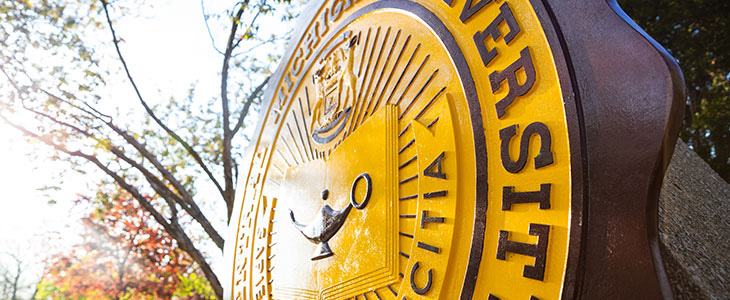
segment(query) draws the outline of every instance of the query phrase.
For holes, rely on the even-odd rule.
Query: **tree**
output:
[[[141,208],[139,203],[126,190],[118,189],[109,191],[100,190],[95,197],[81,197],[80,201],[95,207],[82,221],[85,229],[82,242],[74,247],[68,252],[60,253],[49,258],[49,267],[40,285],[38,299],[169,299],[174,296],[180,299],[207,299],[213,296],[213,292],[208,283],[195,289],[185,289],[185,284],[197,280],[200,271],[188,255],[179,248],[175,240],[157,224],[149,218],[149,213]],[[149,202],[156,206],[160,205],[153,197],[145,196]]]
[[[621,7],[651,36],[661,44],[677,59],[684,74],[688,90],[688,95],[681,138],[727,181],[730,181],[730,21],[727,16],[730,9],[730,2],[723,0],[694,0],[690,1],[670,0],[620,0]]]
[[[23,288],[21,280],[25,267],[23,262],[18,255],[11,253],[3,253],[12,260],[10,264],[4,266],[0,266],[0,299],[5,299],[14,300],[19,299],[18,297],[19,291]]]
[[[0,300],[16,300],[35,299],[35,295],[37,291],[36,287],[42,275],[45,264],[34,261],[30,258],[44,255],[37,250],[41,248],[49,249],[55,246],[49,243],[50,239],[36,236],[36,240],[32,243],[25,243],[24,241],[10,240],[3,240],[0,244]]]
[[[0,75],[3,79],[0,92],[0,119],[21,131],[31,140],[39,141],[57,151],[56,159],[68,160],[72,169],[94,176],[102,173],[133,198],[150,219],[154,220],[199,267],[219,299],[222,295],[222,287],[200,247],[207,239],[222,251],[224,239],[200,207],[211,197],[196,195],[196,182],[210,182],[217,191],[218,205],[222,205],[230,218],[236,193],[237,163],[241,156],[240,147],[234,147],[234,139],[245,126],[245,118],[258,102],[275,57],[260,58],[251,51],[282,41],[282,36],[259,37],[259,22],[266,17],[287,20],[293,18],[288,1],[237,1],[231,11],[218,15],[206,15],[206,22],[218,20],[229,23],[222,55],[220,97],[200,106],[173,98],[163,107],[151,105],[140,90],[132,74],[133,64],[126,61],[123,55],[124,39],[115,31],[113,14],[123,14],[134,10],[134,2],[99,0],[25,0],[21,1],[0,1]],[[144,117],[128,106],[115,106],[101,90],[114,79],[113,66],[120,64],[122,73],[133,91]],[[88,37],[106,30],[110,41],[98,42]],[[204,232],[206,240],[195,242],[194,232]],[[114,49],[114,57],[107,57],[102,49]],[[208,27],[212,39],[217,35]],[[109,113],[121,109],[128,113]],[[189,99],[195,92],[191,87]]]

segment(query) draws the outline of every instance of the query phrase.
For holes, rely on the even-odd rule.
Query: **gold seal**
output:
[[[554,59],[541,24],[529,1],[329,1],[313,4],[311,18],[305,21],[270,89],[257,136],[252,143],[227,242],[227,263],[232,265],[226,297],[239,299],[560,299],[566,274],[571,224],[571,152],[563,96]]]

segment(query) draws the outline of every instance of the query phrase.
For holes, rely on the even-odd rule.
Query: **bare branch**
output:
[[[237,123],[232,130],[231,135],[235,135],[238,130],[242,127],[244,120],[248,113],[250,107],[253,102],[259,95],[263,88],[269,81],[270,77],[267,77],[249,96],[245,104],[240,113]]]
[[[219,248],[223,249],[224,240],[212,226],[200,211],[199,207],[192,198],[192,197],[182,185],[144,146],[123,130],[111,123],[107,123],[107,125],[121,136],[131,145],[140,152],[140,154],[152,163],[155,167],[173,186],[178,193],[181,194],[185,202],[180,204],[200,223]],[[144,168],[133,161],[124,159],[134,167],[143,172],[149,172]],[[119,153],[115,153],[115,155],[119,155]]]
[[[162,122],[148,105],[142,96],[130,72],[119,46],[119,41],[116,36],[116,33],[109,15],[107,0],[101,0],[105,14],[107,22],[109,26],[115,48],[118,56],[122,64],[126,74],[139,100],[150,117],[174,139],[180,143],[194,159],[207,175],[214,184],[221,194],[225,199],[225,193],[221,186],[197,152],[177,134]]]
[[[167,222],[166,218],[133,186],[125,181],[126,180],[104,165],[95,156],[87,154],[77,150],[72,151],[63,146],[56,143],[47,137],[41,136],[7,119],[4,115],[0,114],[0,118],[12,127],[22,132],[26,135],[38,140],[52,147],[56,150],[71,156],[83,158],[95,165],[105,173],[114,179],[119,186],[130,193],[151,216],[177,241],[180,248],[184,251],[188,253],[191,257],[201,268],[206,277],[210,282],[216,294],[220,298],[222,295],[222,287],[215,273],[214,273],[202,254],[194,245],[182,228],[178,225]]]
[[[182,185],[144,146],[131,136],[110,121],[105,121],[99,116],[75,105],[69,101],[49,93],[48,94],[60,101],[71,105],[104,122],[110,128],[121,136],[134,147],[139,151],[141,155],[149,160],[176,189],[182,196],[187,204],[183,207],[194,207],[197,212],[190,215],[202,215],[192,197],[185,189]],[[100,143],[101,141],[89,133],[65,122],[61,122],[54,118],[46,114],[41,113],[31,109],[23,105],[24,108],[34,113],[47,117],[57,124],[67,126],[95,140]],[[222,238],[211,228],[211,233],[215,232],[215,234],[211,236],[218,246],[222,248],[223,242]],[[2,68],[3,72],[19,94],[22,90]],[[20,97],[22,98],[25,96],[21,94]]]
[[[134,167],[136,169],[140,171],[147,180],[158,195],[167,201],[173,211],[173,215],[172,222],[177,223],[177,212],[174,203],[178,203],[181,207],[197,221],[220,250],[223,250],[224,242],[223,238],[214,228],[210,222],[202,213],[197,205],[182,200],[178,195],[171,191],[156,177],[143,166],[128,157],[118,148],[110,145],[110,151],[118,157]]]
[[[248,5],[248,0],[240,3],[240,6],[234,16],[232,22],[231,29],[226,46],[221,74],[221,97],[223,125],[223,150],[222,157],[224,173],[225,187],[224,199],[226,204],[227,212],[227,220],[230,221],[233,209],[233,205],[235,192],[233,184],[231,145],[232,137],[232,132],[230,126],[230,117],[228,93],[227,89],[229,65],[232,53],[237,44],[234,44],[236,33],[240,23],[240,19],[244,11]]]
[[[290,30],[289,32],[283,35],[283,37],[273,37],[266,40],[264,40],[251,47],[247,49],[242,51],[238,51],[237,53],[233,54],[232,55],[233,58],[237,57],[241,55],[248,54],[254,50],[264,45],[276,42],[282,40],[286,40],[288,36],[290,36],[293,31],[294,30]]]
[[[201,0],[201,9],[205,24],[207,32],[211,41],[213,49],[217,52],[222,55],[224,55],[224,53],[218,49],[215,43],[215,40],[210,29],[208,21],[208,16],[206,15],[205,8],[204,0]]]
[[[250,32],[259,16],[262,14],[263,10],[261,9],[259,9],[254,16],[244,32],[244,35],[249,35]],[[234,49],[238,47],[240,43],[245,39],[243,38],[239,38],[233,46],[232,48]]]
[[[130,165],[141,172],[159,195],[166,200],[172,199],[180,204],[203,228],[219,249],[223,250],[224,240],[220,234],[215,230],[210,222],[202,213],[197,205],[181,184],[168,173],[170,182],[179,187],[175,189],[182,193],[187,201],[182,200],[178,195],[166,188],[162,189],[165,185],[153,174],[140,164],[125,155],[123,151],[109,142],[102,141],[91,133],[76,126],[59,120],[52,116],[28,107],[24,103],[24,95],[20,95],[25,110],[48,119],[52,122],[62,126],[67,127],[103,145],[108,148],[110,152]],[[110,122],[106,124],[114,130],[122,131]],[[147,158],[151,161],[156,161],[149,152],[138,149],[138,151],[148,153],[151,158]],[[132,139],[133,138],[124,132],[123,137]],[[132,145],[140,145],[135,139],[133,143],[128,140]],[[69,103],[67,100],[57,97],[60,100]],[[18,86],[13,84],[14,88],[19,91]],[[158,163],[162,170],[167,171]],[[160,187],[160,189],[155,189],[155,187]]]
[[[78,110],[83,112],[88,115],[92,116],[104,122],[110,122],[114,119],[110,116],[102,113],[92,106],[85,101],[81,101],[90,111],[71,102],[48,91],[44,89],[40,89],[40,91],[52,98],[59,101],[64,103]]]

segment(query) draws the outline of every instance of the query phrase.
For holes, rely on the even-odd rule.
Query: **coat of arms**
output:
[[[354,36],[348,43],[338,47],[324,59],[321,66],[313,75],[313,81],[316,87],[316,99],[313,107],[310,128],[314,142],[321,144],[328,143],[341,133],[350,117],[351,109],[351,104],[355,99],[356,76],[353,72],[353,59],[355,46],[357,42],[357,36]]]

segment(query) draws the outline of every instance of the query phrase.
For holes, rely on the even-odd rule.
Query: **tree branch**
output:
[[[105,173],[114,179],[119,186],[129,192],[140,204],[178,243],[180,248],[191,256],[191,257],[200,267],[213,288],[218,298],[222,299],[222,286],[216,274],[214,273],[202,254],[194,245],[190,239],[180,226],[167,222],[166,218],[160,213],[155,208],[135,187],[128,183],[120,176],[108,168],[98,160],[95,156],[89,155],[77,150],[72,151],[58,144],[47,138],[30,131],[23,127],[12,122],[0,113],[0,118],[8,124],[27,135],[48,145],[59,151],[71,156],[83,158],[95,165]]]
[[[226,46],[221,74],[221,94],[223,126],[223,149],[222,158],[224,171],[225,189],[224,199],[226,203],[227,213],[227,219],[229,223],[232,214],[235,191],[233,185],[231,145],[232,137],[232,132],[230,126],[230,117],[228,93],[227,91],[229,64],[233,50],[237,44],[234,44],[236,33],[240,23],[240,19],[244,11],[248,5],[248,0],[241,4],[233,18],[230,32]]]
[[[177,134],[162,122],[148,105],[142,96],[130,72],[119,46],[119,41],[116,36],[116,33],[109,15],[107,0],[100,0],[102,3],[107,22],[109,26],[115,48],[118,56],[122,64],[126,74],[140,102],[150,117],[174,139],[179,142],[194,159],[207,175],[214,184],[224,198],[225,198],[225,194],[219,183],[203,161],[199,154]]]
[[[144,146],[131,136],[111,122],[102,119],[103,114],[99,112],[91,106],[85,103],[85,105],[98,114],[95,114],[75,105],[69,101],[48,92],[44,92],[48,95],[60,101],[68,104],[78,109],[103,122],[110,128],[125,139],[131,145],[140,152],[142,156],[152,162],[155,167],[175,188],[185,201],[180,202],[181,206],[197,220],[206,231],[217,246],[221,249],[223,249],[224,240],[204,216],[197,205],[184,187]],[[18,93],[24,108],[29,111],[47,118],[59,125],[66,126],[100,143],[101,141],[90,133],[70,124],[58,120],[49,115],[34,110],[27,107],[22,99],[26,96],[22,94],[22,90],[7,72],[0,65],[0,70],[7,78]],[[146,169],[128,158],[119,156],[119,152],[111,152],[142,172],[145,173]],[[148,174],[147,178],[156,177]],[[32,78],[29,78],[32,82]]]
[[[242,126],[244,120],[248,113],[250,107],[253,102],[258,96],[263,88],[269,81],[270,77],[267,77],[249,96],[243,108],[242,109],[236,124],[232,130],[231,135],[235,135]]]
[[[21,102],[24,109],[30,112],[48,119],[52,122],[62,126],[67,127],[107,147],[110,152],[130,165],[141,172],[159,195],[166,200],[173,200],[180,204],[203,228],[219,249],[223,250],[224,240],[220,234],[215,229],[207,218],[202,213],[197,205],[181,184],[169,173],[170,180],[173,186],[178,185],[179,187],[178,191],[186,196],[186,202],[173,192],[166,188],[164,184],[155,175],[150,172],[143,166],[125,155],[123,151],[115,146],[110,142],[105,142],[89,132],[71,124],[61,121],[50,115],[35,110],[26,106],[24,100],[24,95],[21,95]],[[138,148],[138,151],[149,153],[149,160],[156,161],[150,152]],[[121,129],[108,122],[107,123],[112,129],[121,132]],[[15,89],[20,92],[19,87],[9,78]],[[160,171],[167,172],[162,165],[158,163]],[[136,140],[132,141],[127,141],[134,145],[140,145]],[[134,139],[124,132],[123,137]],[[66,103],[68,101],[59,97],[53,96]]]
[[[167,201],[173,211],[173,219],[176,220],[177,216],[176,208],[174,206],[171,202],[180,204],[182,208],[196,220],[220,250],[223,250],[224,242],[223,238],[215,229],[206,217],[202,213],[197,205],[192,205],[183,200],[177,195],[166,187],[162,181],[161,181],[143,166],[125,155],[119,148],[109,145],[110,151],[118,157],[126,162],[136,169],[140,171],[147,180],[158,195]]]
[[[40,91],[52,98],[67,104],[72,107],[81,111],[89,115],[101,120],[105,122],[109,122],[114,121],[112,117],[103,113],[102,113],[92,106],[86,102],[80,100],[86,107],[92,111],[83,108],[69,101],[50,92],[44,89],[40,89]],[[105,121],[103,118],[109,119]]]
[[[248,35],[253,27],[253,26],[258,18],[261,14],[263,10],[260,7],[262,6],[259,6],[259,10],[256,13],[247,27],[245,33],[244,31],[244,35]],[[237,48],[244,38],[239,38],[233,46],[232,49],[233,49]]]
[[[211,41],[212,46],[215,51],[222,55],[224,55],[224,53],[217,48],[215,44],[215,40],[211,32],[208,21],[208,17],[205,12],[205,7],[204,0],[201,0],[201,10],[206,28],[208,34]]]

